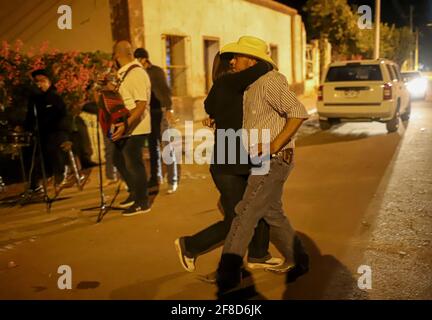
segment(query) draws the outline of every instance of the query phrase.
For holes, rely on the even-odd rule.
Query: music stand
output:
[[[111,210],[124,210],[124,208],[113,207],[113,203],[114,203],[117,197],[120,192],[121,186],[121,182],[120,180],[114,196],[109,205],[107,205],[103,188],[103,173],[102,169],[101,148],[100,130],[99,119],[99,112],[97,112],[97,124],[96,128],[97,132],[98,157],[99,165],[98,163],[99,171],[99,185],[100,201],[100,205],[93,207],[81,209],[81,211],[88,211],[99,210],[98,217],[96,223],[100,223],[106,214]]]

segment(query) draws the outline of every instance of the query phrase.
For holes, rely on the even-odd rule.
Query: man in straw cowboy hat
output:
[[[291,282],[309,270],[309,259],[283,210],[282,201],[283,187],[286,180],[293,167],[294,142],[293,138],[303,121],[309,117],[305,108],[289,88],[286,77],[277,71],[272,70],[261,77],[246,90],[244,96],[244,104],[243,129],[247,130],[254,129],[263,130],[267,128],[270,132],[270,144],[266,144],[260,136],[257,145],[258,154],[270,158],[270,170],[265,174],[250,174],[247,187],[242,200],[236,206],[236,216],[232,223],[230,231],[226,239],[223,252],[217,273],[218,297],[224,297],[241,283],[243,264],[243,259],[258,221],[263,218],[271,226],[272,242],[283,255],[286,261],[281,265],[265,269],[277,273],[286,274],[286,281]],[[246,69],[254,65],[260,60],[269,62],[277,69],[276,64],[268,54],[267,43],[257,37],[243,36],[237,42],[229,44],[222,48],[221,53],[231,53],[235,55],[230,62],[234,71],[238,72]]]

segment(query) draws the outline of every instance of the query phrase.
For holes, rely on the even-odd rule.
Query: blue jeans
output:
[[[223,254],[235,254],[243,257],[253,236],[255,227],[262,218],[270,225],[271,241],[287,260],[293,260],[293,244],[295,232],[292,227],[283,210],[282,201],[283,186],[293,167],[293,162],[289,164],[282,159],[276,158],[272,158],[270,164],[270,169],[267,175],[249,175],[248,184],[242,200],[237,205],[235,209],[236,214],[231,225],[231,228],[225,241],[225,245],[223,250]]]
[[[144,162],[142,150],[146,139],[146,135],[136,135],[118,141],[114,143],[115,146],[113,155],[114,165],[119,171],[122,177],[126,183],[135,203],[136,204],[142,206],[149,206],[149,200],[147,184],[147,175]]]
[[[189,237],[185,237],[185,243],[188,253],[194,256],[198,256],[210,250],[223,243],[230,229],[233,220],[236,214],[235,207],[242,198],[246,188],[248,179],[248,175],[238,175],[217,173],[212,172],[213,180],[221,195],[221,203],[224,210],[224,220],[217,222],[194,235]],[[249,262],[264,262],[272,256],[268,253],[269,241],[269,227],[265,221],[261,220],[256,228],[252,230],[251,241],[246,244],[246,249],[249,244]]]
[[[163,176],[162,172],[161,145],[162,143],[162,148],[165,148],[169,143],[165,141],[161,142],[161,138],[162,134],[165,130],[169,128],[168,122],[163,115],[162,111],[152,111],[151,116],[151,123],[152,129],[151,133],[149,137],[149,146],[150,158],[151,170],[150,181],[155,184],[158,180],[162,180]],[[179,168],[176,162],[174,148],[170,152],[173,160],[172,164],[166,165],[167,169],[167,175],[168,183],[172,185],[178,182],[178,170]]]

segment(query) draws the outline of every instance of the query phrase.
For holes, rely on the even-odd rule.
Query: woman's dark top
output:
[[[67,141],[70,139],[70,135],[72,131],[71,124],[71,118],[64,102],[53,86],[52,86],[45,92],[35,94],[31,96],[28,102],[28,108],[26,118],[24,124],[24,128],[28,131],[35,132],[36,124],[36,118],[34,112],[34,106],[36,106],[37,115],[38,119],[39,131],[42,137],[45,137],[49,135],[54,135],[58,136],[60,141]]]
[[[216,122],[216,129],[232,129],[236,131],[242,128],[243,116],[243,95],[248,86],[249,86],[270,70],[270,66],[266,63],[259,61],[256,65],[240,72],[227,74],[221,77],[215,81],[204,103],[206,113]],[[244,149],[240,138],[236,138],[236,143],[235,147],[236,155],[229,164],[229,156],[228,139],[225,137],[225,155],[223,164],[217,162],[218,159],[217,154],[218,147],[223,148],[215,131],[215,141],[212,164],[210,168],[213,173],[236,174],[249,174],[250,166],[248,163],[240,162],[240,151],[248,153]]]

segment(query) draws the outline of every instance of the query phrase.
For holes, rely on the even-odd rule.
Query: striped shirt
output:
[[[310,118],[305,107],[296,97],[294,92],[290,91],[286,77],[280,73],[273,70],[264,75],[251,85],[245,92],[243,99],[243,108],[244,112],[243,119],[243,128],[247,130],[252,129],[256,129],[260,130],[265,129],[270,129],[270,141],[274,141],[276,137],[280,134],[286,124],[287,118],[300,118],[305,119]],[[294,137],[283,149],[295,147]],[[258,141],[261,143],[261,134]]]

